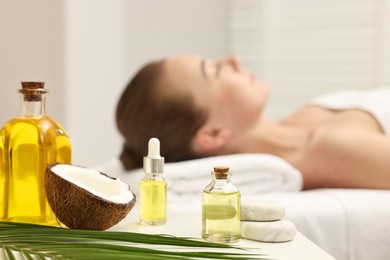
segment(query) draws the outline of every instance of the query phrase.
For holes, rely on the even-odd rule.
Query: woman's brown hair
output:
[[[143,158],[147,153],[148,140],[153,137],[159,138],[161,145],[161,155],[165,157],[166,162],[173,162],[191,159],[196,157],[191,151],[191,141],[197,130],[206,121],[206,115],[204,111],[196,106],[193,99],[189,96],[166,93],[171,88],[167,88],[168,82],[163,81],[164,60],[149,63],[139,70],[126,87],[119,100],[116,111],[116,122],[119,131],[124,138],[123,148],[120,159],[124,167],[128,170],[142,167],[143,162]]]

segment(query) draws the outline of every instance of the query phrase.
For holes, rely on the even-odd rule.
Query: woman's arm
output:
[[[299,168],[301,169],[304,179],[304,188],[334,187],[345,188],[365,188],[390,189],[390,137],[375,133],[362,132],[351,129],[332,130],[322,130],[314,135],[310,145],[301,161]]]

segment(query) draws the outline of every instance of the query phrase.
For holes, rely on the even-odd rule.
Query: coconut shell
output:
[[[84,189],[62,178],[51,170],[56,164],[48,165],[46,172],[45,187],[48,201],[58,220],[64,224],[69,228],[76,229],[99,230],[105,230],[113,226],[125,218],[133,207],[136,201],[136,197],[133,193],[133,199],[125,204],[112,202],[99,197]],[[101,173],[107,177],[113,179],[105,174]]]

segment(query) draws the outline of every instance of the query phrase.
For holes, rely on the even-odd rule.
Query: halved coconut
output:
[[[47,167],[45,182],[45,188],[49,204],[58,219],[69,228],[78,229],[104,230],[109,228],[121,221],[127,215],[134,205],[136,200],[135,196],[131,191],[129,185],[118,179],[109,176],[96,170],[68,164],[52,164]]]

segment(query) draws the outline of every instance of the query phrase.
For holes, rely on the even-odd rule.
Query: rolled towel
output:
[[[199,198],[203,190],[211,180],[210,172],[214,166],[224,165],[229,167],[233,174],[232,181],[240,191],[241,195],[252,195],[278,191],[280,192],[301,191],[303,182],[301,173],[289,163],[283,159],[273,155],[256,153],[258,154],[234,154],[208,157],[179,162],[166,163],[164,167],[164,175],[168,184],[168,195],[170,200],[186,200],[190,198]],[[117,157],[110,160],[94,167],[95,168],[113,177],[117,177],[131,185],[133,193],[139,194],[139,181],[144,175],[142,168],[126,171]]]
[[[293,240],[296,232],[296,228],[294,224],[287,220],[278,220],[276,221],[261,222],[245,221],[241,221],[241,237],[244,238],[264,242],[285,242]]]

